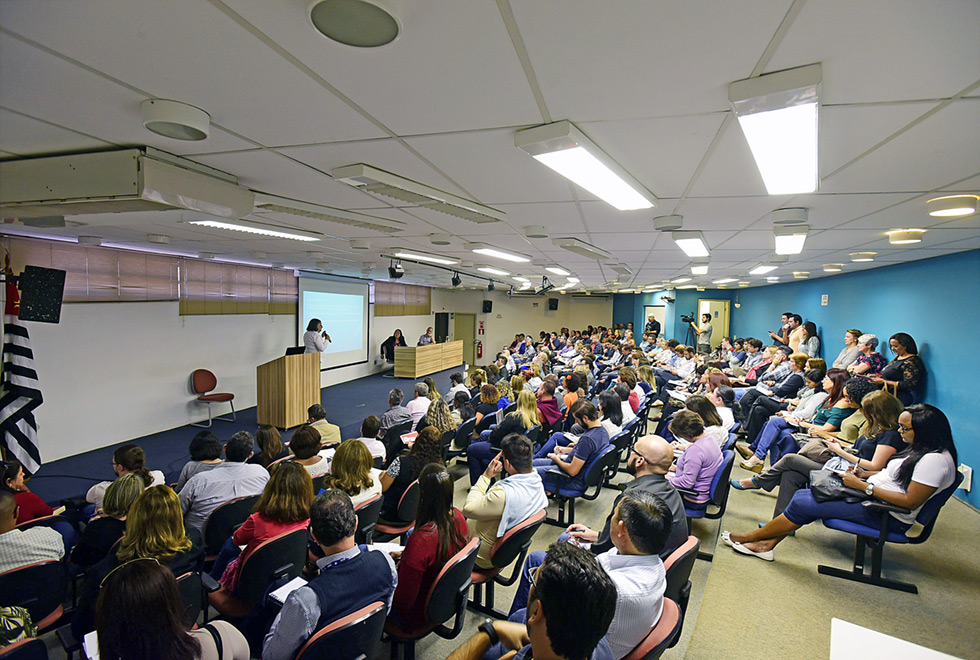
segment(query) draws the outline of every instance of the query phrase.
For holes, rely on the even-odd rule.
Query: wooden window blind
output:
[[[374,313],[375,317],[387,316],[427,315],[431,314],[431,290],[426,287],[411,285],[406,285],[392,282],[376,281],[374,285],[374,298],[375,302]]]

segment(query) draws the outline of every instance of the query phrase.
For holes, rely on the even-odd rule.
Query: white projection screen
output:
[[[299,301],[298,330],[298,345],[303,346],[303,336],[311,318],[320,319],[324,330],[332,340],[321,357],[321,371],[368,361],[369,333],[369,282],[300,273],[298,280]]]

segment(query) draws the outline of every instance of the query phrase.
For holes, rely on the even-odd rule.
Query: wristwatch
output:
[[[499,637],[493,625],[493,620],[488,618],[478,628],[478,630],[486,634],[489,638],[491,647],[499,643]]]
[[[866,495],[871,496],[873,496],[874,486],[872,486],[874,485],[869,483],[866,488],[865,491]]]

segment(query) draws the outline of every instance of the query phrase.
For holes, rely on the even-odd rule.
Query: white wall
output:
[[[50,461],[202,420],[206,410],[190,392],[189,377],[194,368],[208,368],[218,376],[218,390],[233,392],[238,410],[256,405],[255,367],[282,355],[286,347],[297,343],[297,322],[294,316],[244,315],[179,316],[177,302],[64,304],[60,325],[28,323],[44,404],[36,411],[43,461]],[[502,292],[432,290],[432,315],[374,318],[372,305],[370,362],[321,372],[322,387],[348,381],[391,368],[378,362],[380,344],[397,328],[401,328],[410,346],[434,321],[434,311],[473,313],[485,323],[484,359],[511,341],[515,333],[612,323],[612,299],[583,300],[559,295],[559,311],[547,311],[547,298],[509,298]],[[483,314],[480,308],[485,297],[494,301],[493,313]]]

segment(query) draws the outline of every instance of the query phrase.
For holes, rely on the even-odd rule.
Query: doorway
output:
[[[646,325],[650,316],[654,316],[655,320],[660,323],[660,335],[665,337],[665,330],[666,326],[665,317],[665,305],[646,305],[644,308],[644,312],[641,325],[641,330],[645,329]],[[638,335],[638,341],[642,341],[642,331]]]
[[[455,313],[454,317],[453,340],[463,340],[463,358],[465,363],[471,366],[475,364],[476,320],[476,314],[459,313]]]
[[[707,313],[711,315],[712,334],[711,343],[712,350],[717,348],[720,344],[723,337],[728,336],[729,332],[730,312],[730,301],[726,300],[702,299],[698,299],[698,314],[697,323],[701,324],[701,315]]]

